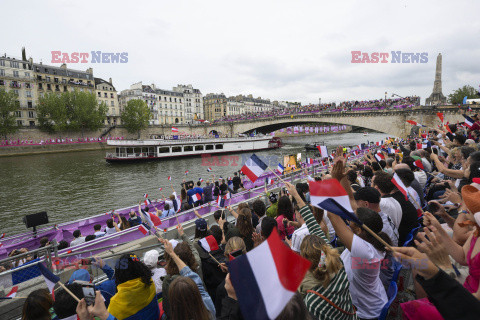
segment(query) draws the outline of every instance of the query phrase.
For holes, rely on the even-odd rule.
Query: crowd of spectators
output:
[[[400,109],[411,108],[420,105],[420,98],[416,96],[410,96],[404,98],[371,100],[361,101],[346,101],[342,102],[338,105],[334,103],[322,104],[314,104],[302,106],[294,106],[286,108],[279,108],[264,112],[256,113],[251,112],[238,115],[225,116],[214,121],[214,123],[218,122],[233,121],[249,120],[257,118],[264,118],[313,113],[334,112],[357,111],[372,111],[390,109]]]
[[[296,292],[275,319],[379,319],[388,309],[400,288],[405,291],[398,309],[405,319],[477,319],[480,312],[480,216],[480,153],[478,131],[451,124],[448,132],[433,128],[419,137],[403,141],[389,139],[374,152],[370,151],[360,160],[349,162],[342,147],[337,148],[334,161],[327,171],[311,177],[305,172],[310,183],[334,179],[343,187],[358,222],[345,220],[337,215],[319,208],[309,183],[286,184],[278,193],[265,190],[268,203],[260,199],[219,210],[214,213],[215,223],[210,224],[196,212],[194,240],[186,235],[180,224],[177,239],[159,239],[159,248],[145,253],[143,260],[134,253],[125,254],[115,261],[115,268],[109,268],[95,257],[95,264],[107,274],[109,283],[96,293],[95,304],[87,306],[82,293],[76,289],[80,302],[59,290],[61,308],[48,292],[36,290],[26,298],[22,319],[52,319],[52,305],[58,318],[77,317],[81,319],[172,319],[177,320],[244,319],[239,301],[248,301],[251,308],[263,302],[240,298],[231,277],[229,262],[255,249],[276,232],[284,244],[311,263]],[[74,285],[77,279],[91,281],[91,277],[83,272],[77,274],[69,285]],[[270,286],[261,279],[245,278],[241,281],[255,281],[265,287]],[[201,242],[207,238],[211,250],[207,250]],[[287,263],[284,267],[293,272],[298,269]],[[409,282],[404,279],[409,278],[413,285],[403,288]],[[473,116],[476,122],[480,126],[480,118]],[[401,266],[405,272],[399,277]]]
[[[123,140],[125,137],[112,137],[103,137],[102,138],[96,137],[86,137],[70,138],[66,137],[62,138],[34,140],[35,139],[27,139],[5,140],[7,139],[0,140],[0,147],[23,146],[55,145],[66,144],[83,144],[92,143],[105,142],[109,140]]]

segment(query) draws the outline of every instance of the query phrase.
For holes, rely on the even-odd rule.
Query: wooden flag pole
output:
[[[213,254],[212,256],[210,252],[208,253],[211,258],[219,265],[220,265],[220,263],[217,259],[213,257]]]
[[[59,281],[58,284],[68,293],[78,302],[80,302],[80,299],[66,287],[63,283]]]
[[[362,224],[362,228],[368,232],[384,245],[389,250],[393,252],[394,251],[393,248],[380,237],[367,226],[364,224]]]
[[[422,212],[423,213],[422,207],[420,205],[412,195],[407,191],[408,196],[410,196],[418,207]]]
[[[286,182],[279,176],[269,167],[268,169],[281,181],[284,183]]]

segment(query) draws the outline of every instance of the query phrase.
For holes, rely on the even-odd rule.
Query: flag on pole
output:
[[[220,196],[217,196],[216,202],[217,206],[222,207],[226,206],[225,205],[225,201],[224,197],[223,197],[219,195]]]
[[[469,128],[471,128],[475,122],[474,120],[465,114],[462,115],[465,117],[465,125]]]
[[[177,133],[178,133],[178,128],[174,127],[172,127],[171,130],[172,132]]]
[[[309,181],[310,196],[312,205],[333,213],[343,218],[354,222],[361,226],[362,222],[358,219],[354,213],[349,200],[348,194],[339,182],[335,179],[327,179],[329,180],[317,181]]]
[[[417,167],[421,169],[421,170],[425,170],[422,162],[421,159],[416,159],[418,160],[415,160],[413,164]]]
[[[415,121],[411,120],[407,120],[407,122],[415,126],[425,127],[425,125],[418,123]]]
[[[279,163],[276,170],[281,174],[283,174],[284,170],[284,169],[283,165]]]
[[[252,154],[252,156],[246,161],[244,166],[241,168],[241,172],[242,172],[254,183],[258,178],[267,169],[267,165],[259,158],[254,154]]]
[[[271,178],[267,178],[266,183],[267,181],[267,185],[271,185],[274,184],[274,180]]]
[[[186,176],[189,172],[187,169],[185,172],[185,174]]]
[[[206,237],[199,240],[198,243],[202,249],[209,253],[209,252],[219,250],[219,247],[217,242],[214,236],[210,235]]]
[[[202,199],[201,195],[199,193],[195,193],[197,194],[192,195],[192,198],[193,202],[196,202]]]
[[[168,176],[167,180],[170,181],[171,181],[171,176]]]
[[[313,158],[308,158],[307,156],[306,161],[306,163],[309,164],[313,164]]]
[[[162,191],[164,189],[161,187],[159,187],[159,191]]]
[[[146,194],[143,194],[144,199],[145,198],[148,198],[148,194],[144,193]]]
[[[207,167],[207,172],[209,172],[213,171],[213,170],[210,166],[208,169]]]
[[[138,228],[144,235],[147,235],[150,229],[145,226],[146,225],[140,224]]]
[[[8,294],[2,299],[11,299],[15,297],[17,293],[18,289],[18,286],[14,286]]]
[[[201,178],[199,178],[199,181],[201,182],[205,181]]]
[[[5,233],[2,233],[1,237],[0,235],[0,239],[3,239],[5,237]]]
[[[444,121],[444,116],[442,112],[438,112],[437,115],[440,120],[442,123],[443,125]]]
[[[385,160],[385,159],[384,155],[380,152],[379,152],[375,154],[375,157],[377,161]]]
[[[231,193],[230,192],[226,192],[228,193],[223,196],[223,197],[225,200],[230,199],[231,199]]]
[[[417,150],[425,149],[429,147],[431,147],[431,143],[432,142],[428,141],[425,143],[417,143],[416,146]]]
[[[294,252],[283,243],[279,237],[278,232],[273,231],[267,240],[246,254],[238,257],[229,263],[229,269],[231,281],[235,289],[238,299],[239,306],[245,319],[275,319],[282,311],[296,292],[311,264],[309,261]]]
[[[60,281],[59,277],[53,274],[43,263],[39,263],[38,266],[42,276],[43,276],[49,290],[53,297],[54,293],[54,285]]]
[[[146,206],[150,205],[152,203],[150,199],[145,199],[144,203],[145,203]]]
[[[408,199],[408,197],[407,188],[401,180],[399,176],[395,173],[391,181],[399,190],[405,197],[407,201]]]
[[[326,146],[317,146],[317,148],[319,151],[322,158],[324,158],[328,157],[328,151]]]

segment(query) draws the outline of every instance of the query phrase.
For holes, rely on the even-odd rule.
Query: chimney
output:
[[[86,71],[86,73],[94,75],[93,74],[93,69],[92,68],[88,68]]]
[[[67,69],[67,65],[64,63],[61,64],[63,65],[59,66],[64,69]]]
[[[109,81],[109,83],[112,84],[112,78],[110,76]]]

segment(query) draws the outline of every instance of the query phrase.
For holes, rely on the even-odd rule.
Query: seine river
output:
[[[204,180],[211,179],[213,174],[224,177],[232,176],[234,171],[239,170],[243,159],[249,157],[251,153],[237,154],[239,161],[231,161],[228,166],[213,166],[213,172],[207,173],[207,165],[203,165],[200,157],[186,159],[132,164],[107,164],[104,159],[105,151],[95,151],[64,153],[0,158],[0,232],[9,235],[27,231],[22,221],[23,215],[47,210],[50,223],[61,223],[132,205],[143,199],[143,194],[148,192],[150,199],[160,198],[159,187],[163,187],[163,193],[168,196],[170,190],[170,183],[166,178],[172,175],[172,184],[178,193],[183,179],[197,181],[200,177]],[[282,160],[282,156],[302,152],[302,159],[306,158],[304,144],[323,140],[330,150],[338,145],[354,145],[364,142],[385,139],[385,134],[371,134],[364,136],[360,132],[319,136],[283,138],[285,146],[281,149],[262,151],[256,153],[273,168]],[[184,176],[187,169],[188,175]]]

